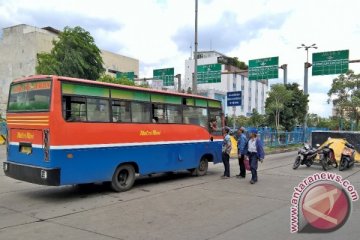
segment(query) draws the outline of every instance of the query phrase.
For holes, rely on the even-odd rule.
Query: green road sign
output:
[[[342,50],[338,51],[331,51],[327,52],[313,53],[312,58],[313,63],[312,64],[312,74],[313,76],[317,75],[321,75],[340,74],[345,73],[348,71],[349,59],[349,50]]]
[[[271,58],[266,58],[251,60],[249,60],[249,65],[248,63],[249,69],[249,80],[260,80],[278,78],[278,71],[279,57],[269,57]]]
[[[198,84],[207,83],[217,83],[221,82],[221,64],[217,64],[198,65],[197,68],[197,82]]]
[[[116,76],[117,79],[126,78],[131,81],[134,81],[134,74],[135,76],[134,72],[118,72],[117,71]]]
[[[165,69],[154,69],[153,72],[153,78],[161,80],[163,80],[163,86],[174,86],[174,68],[167,68]]]

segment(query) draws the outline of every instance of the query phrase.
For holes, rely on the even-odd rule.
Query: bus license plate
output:
[[[32,150],[32,147],[26,146],[20,146],[20,152],[26,154],[31,154]]]

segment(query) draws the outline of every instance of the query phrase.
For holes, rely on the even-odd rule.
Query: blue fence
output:
[[[324,128],[308,128],[306,129],[305,138],[304,136],[304,132],[302,128],[296,128],[292,131],[291,132],[281,131],[278,132],[273,129],[269,128],[259,128],[257,129],[252,127],[248,127],[247,129],[246,127],[247,133],[248,136],[250,131],[255,129],[258,131],[260,139],[262,140],[265,146],[273,147],[280,146],[284,146],[296,144],[300,144],[304,142],[310,142],[311,133],[314,131],[328,131],[328,129]],[[234,133],[237,131],[233,131],[234,135],[238,135]]]

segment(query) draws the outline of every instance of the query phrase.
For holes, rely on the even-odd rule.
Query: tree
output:
[[[188,87],[187,92],[188,94],[192,94],[192,90],[191,87]]]
[[[291,83],[293,84],[288,84],[285,86],[287,90],[291,90],[291,97],[288,101],[284,103],[284,109],[280,117],[280,123],[287,131],[291,131],[295,126],[301,124],[305,121],[305,117],[307,113],[308,99],[308,95],[305,95],[303,91],[299,89],[299,85],[296,83]]]
[[[333,80],[331,88],[328,93],[329,98],[328,103],[332,102],[334,106],[337,110],[337,115],[342,118],[345,117],[349,117],[355,119],[356,125],[356,129],[359,125],[360,117],[360,74],[356,74],[350,69],[346,74],[342,74]]]
[[[99,48],[95,44],[93,37],[81,27],[78,26],[74,28],[65,27],[63,32],[59,33],[59,40],[53,42],[54,46],[50,53],[42,53],[38,54],[36,72],[39,74],[49,74],[65,76],[95,80],[99,78],[104,71],[102,66],[103,62]]]
[[[257,109],[254,108],[252,111],[252,114],[248,121],[248,123],[252,126],[257,128],[258,127],[264,123],[264,119],[263,115],[259,114],[257,110]]]
[[[103,74],[98,80],[98,81],[111,83],[124,85],[135,86],[135,82],[128,79],[125,77],[119,78],[119,79],[107,74]]]
[[[277,131],[279,131],[281,127],[280,120],[280,115],[284,109],[285,107],[285,103],[286,103],[291,100],[292,95],[292,91],[287,89],[286,88],[283,84],[274,84],[273,86],[272,84],[267,100],[266,98],[265,108],[266,112],[269,116],[269,122],[272,122],[271,119],[275,120],[273,122]]]
[[[148,83],[144,83],[137,85],[135,83],[135,82],[129,79],[124,76],[120,77],[122,78],[117,78],[107,74],[102,74],[98,81],[112,83],[116,84],[132,86],[136,86],[146,88],[150,88],[149,87]]]
[[[242,70],[247,70],[248,68],[248,67],[245,62],[241,61],[236,57],[220,57],[222,58],[218,58],[218,62],[221,63],[228,65],[234,66]]]

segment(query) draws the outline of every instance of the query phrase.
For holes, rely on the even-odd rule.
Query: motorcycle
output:
[[[318,149],[316,148],[311,148],[309,144],[305,143],[303,147],[304,148],[299,149],[298,154],[293,165],[293,166],[294,171],[296,169],[301,165],[305,165],[308,167],[310,167],[313,163],[318,153]],[[318,144],[317,147],[319,146]]]
[[[335,158],[334,152],[330,147],[330,145],[334,142],[330,142],[319,150],[320,162],[324,171],[327,171],[330,167],[331,166],[335,168],[339,167],[338,166],[338,164]]]
[[[349,143],[346,142],[343,150],[341,156],[339,167],[339,171],[342,171],[346,169],[346,168],[350,168],[354,165],[355,159],[354,161],[355,154],[355,150],[354,146]]]

